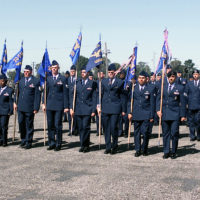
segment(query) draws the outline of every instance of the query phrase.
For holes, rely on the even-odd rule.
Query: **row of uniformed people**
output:
[[[53,61],[51,66],[52,74],[47,80],[47,91],[46,108],[43,103],[43,108],[47,113],[49,150],[54,149],[57,151],[61,149],[62,139],[62,120],[63,112],[68,112],[70,107],[70,112],[71,116],[76,116],[80,135],[81,146],[80,151],[87,152],[89,151],[90,122],[91,116],[95,116],[96,104],[98,112],[102,112],[102,118],[105,135],[106,149],[105,153],[116,153],[118,145],[118,123],[120,114],[124,117],[125,113],[129,114],[129,119],[132,118],[130,111],[130,95],[128,102],[128,111],[126,111],[126,94],[123,88],[123,81],[114,77],[116,68],[113,64],[109,66],[108,78],[102,80],[102,95],[101,110],[98,109],[98,92],[94,81],[89,80],[84,67],[81,72],[81,79],[77,81],[76,101],[75,110],[72,109],[73,101],[73,85],[70,87],[69,80],[71,78],[71,82],[75,82],[73,74],[66,82],[65,78],[58,73],[59,66],[57,62]],[[138,82],[133,95],[134,100],[133,107],[134,135],[136,152],[135,156],[139,156],[142,152],[146,156],[150,132],[149,129],[149,123],[153,121],[155,106],[155,95],[159,100],[160,83],[155,86],[152,84],[147,84],[147,75],[144,71],[138,78]],[[19,83],[19,93],[17,98],[15,98],[14,109],[18,109],[18,118],[21,137],[21,146],[27,149],[31,148],[33,136],[33,125],[34,115],[38,112],[40,105],[41,93],[39,89],[39,81],[31,75],[33,69],[29,66],[25,66],[24,76]],[[190,131],[191,139],[194,140],[193,136],[195,131],[193,127],[197,128],[197,139],[200,140],[198,121],[200,106],[198,101],[199,89],[197,80],[196,86],[191,82],[187,84],[185,91],[177,89],[173,94],[176,101],[184,94],[188,102],[190,116],[193,122]],[[163,121],[163,134],[165,139],[164,143],[168,146],[164,146],[164,158],[169,156],[169,143],[169,138],[175,138],[174,146],[171,153],[175,156],[177,147],[177,136],[179,132],[174,134],[172,130],[167,128],[167,126]],[[177,127],[180,123],[171,123],[172,120],[165,119],[163,114],[162,120],[170,121],[170,127]],[[168,94],[167,99],[166,108],[169,109],[172,98]],[[193,74],[195,79],[198,80],[199,73],[196,70]],[[162,112],[170,119],[173,112],[168,113]],[[170,77],[165,81],[165,85],[169,86]],[[143,145],[140,144],[141,134],[143,134]],[[165,138],[165,129],[168,130],[168,136]],[[180,85],[177,81],[171,84]],[[178,116],[181,117],[185,120],[185,116]],[[138,89],[143,91],[137,93]],[[183,106],[176,109],[183,109]],[[194,106],[193,99],[196,101]],[[2,143],[6,144],[5,139]],[[111,144],[111,135],[113,141]],[[189,98],[192,94],[193,98]],[[7,123],[9,118],[7,116]],[[163,102],[163,108],[165,105]],[[176,76],[175,74],[171,76]]]

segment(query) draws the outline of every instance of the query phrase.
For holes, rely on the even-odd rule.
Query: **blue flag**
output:
[[[96,47],[92,53],[86,66],[86,70],[87,72],[91,70],[92,68],[97,67],[101,64],[103,63],[102,55],[101,46],[101,42],[100,40]]]
[[[132,57],[131,64],[127,70],[127,72],[124,85],[124,89],[126,88],[127,84],[127,82],[134,78],[136,73],[136,69],[137,57],[137,47],[135,47],[133,53]]]
[[[15,79],[14,81],[15,83],[19,81],[20,79],[20,75],[21,69],[23,58],[23,42],[22,42],[20,51],[11,59],[3,69],[3,73],[5,74],[6,73],[8,69],[15,69],[16,71]]]
[[[72,60],[73,65],[75,65],[79,57],[80,53],[81,44],[82,40],[82,33],[80,32],[75,44],[74,45],[72,50],[70,54],[70,56]]]
[[[51,64],[49,59],[49,55],[46,47],[45,52],[43,56],[42,62],[38,70],[38,74],[40,74],[40,84],[41,86],[44,85],[45,79],[45,74],[47,74],[47,76],[51,75],[51,70],[50,72],[49,68]]]
[[[7,63],[7,52],[6,43],[6,39],[5,41],[3,49],[3,52],[1,62],[0,66],[1,64],[1,72],[3,75],[3,70]]]

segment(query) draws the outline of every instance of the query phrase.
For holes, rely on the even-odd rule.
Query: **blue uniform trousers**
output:
[[[48,132],[48,140],[49,146],[53,146],[55,145],[57,147],[61,146],[62,142],[62,124],[63,110],[54,111],[52,110],[48,110],[46,111],[47,115]]]
[[[103,113],[103,124],[105,131],[104,135],[105,135],[106,150],[110,150],[112,148],[116,148],[118,145],[118,127],[119,115],[117,114],[107,114]],[[112,145],[111,142],[111,135],[112,137]]]
[[[166,120],[168,121],[163,120],[162,123],[163,142],[163,148],[164,154],[168,154],[170,151],[170,142],[172,139],[172,153],[176,153],[178,145],[179,135],[179,120]]]
[[[124,129],[125,129],[124,132],[125,135],[128,135],[129,123],[128,116],[127,112],[125,116],[122,116],[120,113],[119,120],[119,127],[118,134],[120,137],[123,133],[123,122],[125,126]]]
[[[9,116],[7,115],[0,115],[0,144],[6,144],[7,146],[7,140],[8,128]]]
[[[90,130],[91,116],[89,115],[76,115],[77,123],[80,136],[80,139],[81,147],[89,147],[90,141]]]
[[[74,132],[77,128],[77,118],[75,114],[73,120],[73,125],[72,132]],[[71,117],[70,112],[68,112],[68,116],[69,126],[69,131],[71,131],[71,124],[72,120]]]
[[[200,120],[199,122],[200,118],[199,120],[200,116],[200,110],[189,110],[188,113],[189,127],[190,133],[190,137],[191,139],[195,139],[195,130],[197,133],[197,138],[200,139]]]
[[[21,142],[24,144],[29,145],[27,144],[32,144],[34,129],[33,125],[34,121],[34,113],[32,112],[26,112],[18,111],[18,117],[19,129],[21,136]]]
[[[134,135],[135,149],[136,151],[140,151],[142,150],[143,152],[147,151],[149,139],[149,124],[150,124],[149,120],[145,120],[137,121],[134,120]],[[143,142],[141,146],[141,143],[141,135],[143,135]]]

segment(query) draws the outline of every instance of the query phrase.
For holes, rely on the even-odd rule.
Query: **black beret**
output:
[[[167,65],[166,69],[172,69],[171,65]]]
[[[199,70],[195,69],[196,70],[193,70],[192,74],[197,73],[199,73]]]
[[[155,75],[154,74],[154,72],[151,72],[151,76]]]
[[[169,71],[171,72],[167,73],[167,76],[168,78],[172,76],[172,75],[176,76],[178,74],[174,71]]]
[[[7,78],[5,74],[1,74],[0,76],[0,80],[7,80]]]
[[[27,70],[32,71],[32,67],[30,65],[26,65],[24,69],[25,70]]]
[[[72,65],[70,69],[71,70],[76,70],[76,66],[74,65]]]
[[[93,76],[93,72],[91,71],[89,71],[89,76]]]
[[[116,71],[116,67],[114,63],[113,63],[109,65],[108,70],[109,71]]]
[[[147,77],[147,73],[145,71],[141,71],[139,74],[139,76],[143,76]]]
[[[64,73],[70,75],[69,71],[67,71]]]
[[[57,61],[55,60],[52,61],[52,66],[59,65]]]
[[[182,71],[180,70],[178,70],[177,73],[182,73]]]
[[[82,70],[86,70],[86,66],[82,66],[81,69]]]

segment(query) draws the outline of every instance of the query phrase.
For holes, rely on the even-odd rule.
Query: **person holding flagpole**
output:
[[[59,65],[57,61],[53,60],[50,68],[52,73],[52,76],[48,76],[47,78],[46,89],[46,106],[44,103],[44,95],[43,98],[43,111],[46,111],[47,115],[48,135],[48,142],[49,148],[48,146],[47,150],[61,151],[62,139],[62,124],[63,112],[68,112],[69,105],[68,102],[69,96],[68,98],[69,93],[68,88],[65,77],[60,74],[58,70],[59,70]]]
[[[32,68],[30,65],[26,65],[24,71],[24,77],[20,79],[19,83],[18,94],[18,102],[16,101],[17,97],[15,94],[15,96],[14,109],[18,111],[18,118],[19,128],[21,136],[21,142],[20,146],[26,149],[28,149],[32,148],[33,135],[34,131],[34,126],[33,128],[35,114],[39,111],[41,99],[41,93],[39,87],[40,87],[40,83],[38,79],[33,76],[32,75]]]

